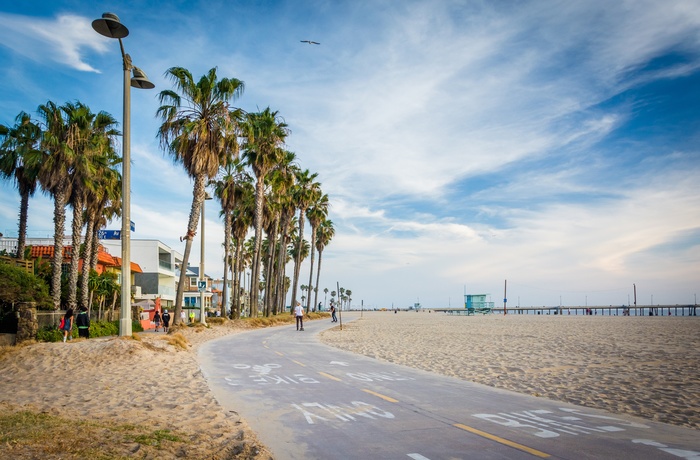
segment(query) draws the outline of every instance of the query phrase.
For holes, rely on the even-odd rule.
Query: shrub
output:
[[[32,274],[28,273],[24,270],[6,263],[0,262],[0,303],[25,302],[36,302],[39,309],[48,309],[52,308],[52,300],[50,296],[48,287],[44,281]]]
[[[104,337],[111,336],[115,336],[119,334],[119,320],[113,321],[92,321],[90,327],[90,338]],[[48,342],[55,342],[62,341],[63,337],[63,331],[61,331],[54,325],[50,325],[42,328],[38,331],[36,337],[37,341]],[[132,322],[132,332],[141,332],[144,331],[139,322]],[[72,333],[72,338],[78,338],[78,334],[77,327],[74,327]]]

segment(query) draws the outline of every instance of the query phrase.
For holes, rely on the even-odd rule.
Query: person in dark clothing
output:
[[[164,329],[164,332],[168,333],[169,324],[171,317],[167,309],[163,313],[162,317],[162,321]]]
[[[160,326],[161,321],[161,317],[159,312],[160,311],[156,310],[153,320],[155,324],[155,332],[158,332],[158,330]]]
[[[89,334],[90,320],[89,315],[86,308],[83,305],[80,309],[75,321],[78,329],[78,333],[79,337],[89,338]]]

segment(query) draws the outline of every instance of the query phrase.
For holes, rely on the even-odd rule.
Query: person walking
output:
[[[158,332],[158,330],[160,326],[161,321],[161,317],[159,312],[160,311],[156,310],[153,320],[155,324],[155,332]]]
[[[296,325],[297,331],[304,331],[303,324],[303,317],[304,311],[299,302],[297,302],[295,309]]]
[[[75,320],[78,329],[78,333],[79,337],[88,339],[89,337],[90,318],[86,307],[82,306],[79,308],[79,312]]]
[[[171,317],[166,308],[162,316],[162,321],[164,329],[165,334],[166,333],[168,332],[169,324]]]
[[[73,308],[68,308],[63,318],[61,330],[63,331],[63,341],[64,343],[72,338],[72,331],[74,319]]]
[[[330,309],[332,316],[332,322],[337,322],[336,311],[335,306],[332,302],[330,305]]]

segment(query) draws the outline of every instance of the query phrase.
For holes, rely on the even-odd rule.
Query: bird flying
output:
[[[315,41],[307,40],[302,40],[299,42],[311,44],[320,45],[320,43]]]

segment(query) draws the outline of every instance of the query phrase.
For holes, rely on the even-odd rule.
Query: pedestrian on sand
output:
[[[334,304],[331,302],[330,306],[330,310],[332,315],[332,322],[337,322],[336,311]]]
[[[160,311],[156,310],[153,320],[155,324],[155,332],[158,332],[158,330],[160,326],[161,321],[161,317],[159,312]]]
[[[75,321],[78,328],[79,337],[85,338],[89,338],[89,334],[90,320],[88,312],[86,307],[80,306],[78,314]]]
[[[72,308],[68,308],[64,316],[64,324],[62,329],[63,331],[63,343],[72,338],[72,332],[74,317]]]
[[[189,315],[190,321],[190,323],[194,323],[195,321],[195,315],[194,311],[191,311]]]
[[[167,333],[168,331],[170,319],[171,319],[170,314],[169,315],[167,308],[162,315],[162,319],[164,330],[164,332]]]
[[[182,324],[186,324],[187,322],[187,316],[185,311],[183,310],[181,310],[181,320]]]
[[[296,325],[297,331],[304,331],[303,324],[303,317],[304,311],[299,302],[297,302],[295,309]]]

